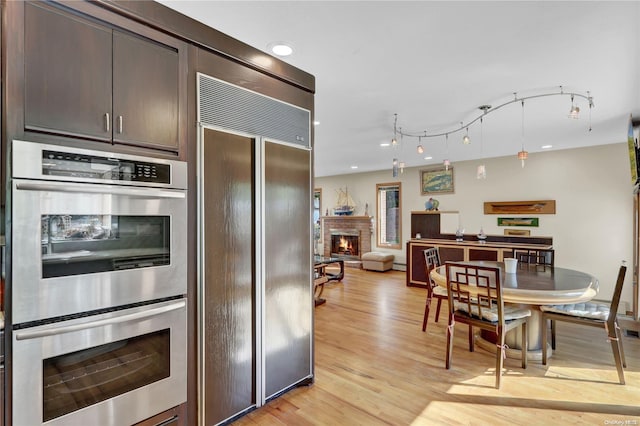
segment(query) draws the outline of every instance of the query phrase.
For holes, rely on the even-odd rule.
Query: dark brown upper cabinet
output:
[[[144,36],[109,26],[97,20],[43,4],[25,3],[24,76],[24,131],[40,132],[75,138],[178,152],[180,145],[180,114],[187,111],[181,111],[180,92],[185,86],[180,80],[185,74],[181,73],[182,42],[148,30]],[[162,41],[149,38],[148,33]]]

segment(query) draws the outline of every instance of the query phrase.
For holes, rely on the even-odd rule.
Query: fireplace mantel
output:
[[[357,229],[360,233],[360,253],[366,253],[371,251],[372,241],[372,217],[368,216],[348,216],[322,216],[321,220],[323,232],[323,238],[324,246],[323,255],[329,258],[331,250],[330,245],[331,238],[330,236],[331,230],[350,230]]]

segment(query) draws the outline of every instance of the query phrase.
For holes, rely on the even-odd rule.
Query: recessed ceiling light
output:
[[[426,156],[425,158],[424,156],[424,160],[430,160],[434,157],[430,156]]]
[[[544,145],[540,148],[545,149],[549,149],[553,147],[552,145]]]
[[[277,43],[273,43],[268,46],[270,51],[274,54],[281,57],[290,56],[293,52],[293,48],[289,45],[283,42],[275,42]]]
[[[358,166],[357,165],[353,165],[352,164],[351,169],[358,169]]]
[[[380,143],[381,148],[382,147],[386,147],[390,146],[390,143],[386,142],[382,142],[384,143]]]
[[[320,124],[320,122],[318,121],[314,121],[313,124],[314,125],[316,126]]]

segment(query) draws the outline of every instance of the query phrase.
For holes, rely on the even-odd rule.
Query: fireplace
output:
[[[360,265],[360,259],[363,254],[371,251],[372,233],[372,218],[369,216],[321,216],[322,238],[323,247],[322,252],[324,257],[338,257],[344,259],[345,266],[351,266],[356,267]],[[357,247],[353,247],[355,242],[351,241],[351,250],[352,254],[345,254],[340,252],[333,244],[335,241],[335,235],[347,236],[352,240],[357,236]],[[338,236],[338,243],[340,239]]]
[[[361,255],[360,248],[360,233],[357,229],[347,230],[332,229],[330,232],[331,239],[330,244],[330,251],[331,257],[335,257],[347,259],[359,260]]]

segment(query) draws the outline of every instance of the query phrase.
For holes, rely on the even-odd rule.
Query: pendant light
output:
[[[443,163],[445,167],[445,170],[448,171],[449,169],[450,163],[451,165],[449,158],[448,160],[448,132],[446,135],[445,133],[446,152],[446,156],[447,158],[444,159]]]
[[[486,168],[484,164],[483,163],[479,165],[478,164],[477,171],[477,176],[476,176],[478,180],[482,179],[486,179]],[[480,145],[480,157],[482,160],[483,156],[483,119],[481,116],[480,121],[481,136]]]
[[[580,108],[576,105],[574,103],[574,95],[571,95],[571,104],[570,113],[569,111],[568,117],[574,119],[578,119],[579,117]]]
[[[524,100],[521,101],[522,107],[522,130],[521,141],[522,145],[521,150],[517,155],[518,159],[521,160],[521,164],[523,169],[525,165],[525,161],[528,157],[528,153],[524,148]]]
[[[481,134],[480,147],[480,159],[483,159],[483,119],[487,112],[491,107],[491,105],[482,105],[478,108],[484,113],[480,118],[480,130]],[[483,162],[477,168],[477,179],[486,179],[486,168]]]
[[[402,127],[399,128],[400,139],[399,143],[400,149],[400,157],[402,157],[404,147]],[[399,169],[400,169],[400,173],[403,174],[405,166],[405,162],[400,159],[398,163]]]
[[[394,147],[397,146],[398,142],[397,141],[397,113],[393,115],[395,116],[394,120],[394,133],[393,137],[391,141],[391,145]]]
[[[421,136],[418,136],[418,140],[417,151],[418,154],[423,154],[424,152],[424,148],[421,143]]]
[[[468,131],[468,127],[466,127],[466,132],[462,139],[463,144],[468,145],[471,143],[470,136],[469,138]],[[461,124],[462,126],[462,123]]]

